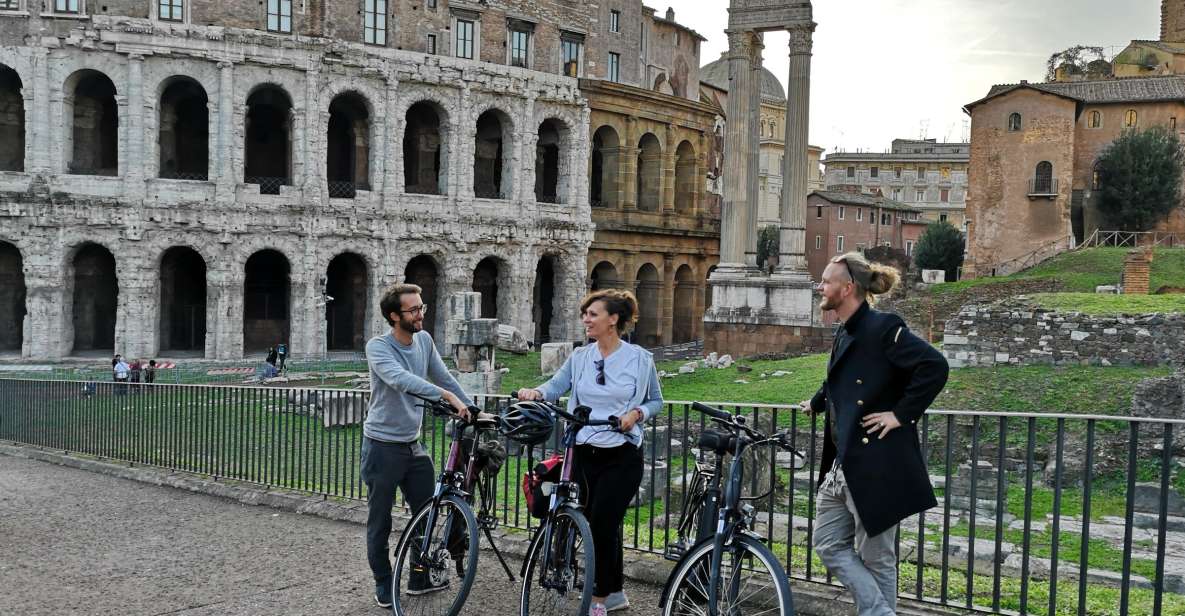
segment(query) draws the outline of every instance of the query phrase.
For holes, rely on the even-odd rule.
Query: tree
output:
[[[1087,73],[1089,64],[1099,61],[1105,61],[1102,47],[1094,46],[1077,45],[1051,55],[1047,62],[1046,81],[1054,81],[1058,67],[1065,65],[1073,73],[1082,74]]]
[[[1185,162],[1180,140],[1174,132],[1158,125],[1142,131],[1127,130],[1101,153],[1096,163],[1099,183],[1097,205],[1106,225],[1114,230],[1146,231],[1180,205],[1179,193],[1182,179],[1182,167]]]
[[[914,261],[920,269],[941,269],[946,271],[946,281],[953,281],[957,279],[959,268],[962,264],[964,251],[964,239],[960,231],[948,222],[938,221],[928,225],[919,240],[914,252]]]
[[[762,228],[759,232],[757,251],[757,265],[760,269],[765,270],[767,266],[767,259],[770,257],[777,257],[779,253],[779,227],[776,225],[770,225]]]

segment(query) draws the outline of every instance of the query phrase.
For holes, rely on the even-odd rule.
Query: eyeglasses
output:
[[[601,385],[606,385],[606,381],[604,369],[605,360],[594,360],[594,364],[597,371],[596,380],[596,384]]]
[[[415,314],[426,314],[428,308],[428,304],[421,304],[421,305],[408,309],[399,311],[400,313]]]

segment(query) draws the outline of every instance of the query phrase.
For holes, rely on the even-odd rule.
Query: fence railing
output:
[[[247,184],[253,184],[258,185],[260,194],[271,194],[276,195],[280,194],[281,186],[290,185],[290,179],[286,177],[246,176],[243,181]]]
[[[1177,233],[1153,231],[1144,232],[1096,230],[1080,244],[1078,248],[1107,247],[1125,247],[1134,248],[1148,246],[1176,248],[1185,247],[1185,237]]]
[[[975,613],[1139,615],[1185,614],[1185,505],[1178,492],[1185,480],[1177,463],[1185,447],[1185,421],[1091,415],[930,411],[916,427],[940,506],[904,522],[897,528],[900,596]],[[333,497],[364,499],[366,490],[359,476],[361,442],[368,392],[348,390],[0,379],[0,440]],[[793,580],[833,581],[811,549],[815,489],[823,440],[821,419],[788,406],[721,404],[764,432],[787,428],[806,460],[756,451],[745,476],[750,494],[772,493],[755,503],[757,528],[781,558]],[[646,424],[644,478],[622,533],[631,549],[660,554],[674,535],[685,489],[696,464],[694,445],[707,423],[684,402],[668,402],[661,414]],[[509,445],[510,456],[499,477],[496,512],[503,524],[527,530],[533,525],[517,486],[530,465],[525,450]],[[421,437],[439,467],[451,439],[444,421],[427,419]],[[477,402],[492,411],[504,400],[488,395]],[[549,448],[536,448],[536,460]]]

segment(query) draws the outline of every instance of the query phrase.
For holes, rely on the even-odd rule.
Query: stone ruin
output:
[[[502,373],[495,367],[495,353],[499,339],[499,325],[497,319],[480,317],[481,292],[460,292],[449,297],[446,305],[447,315],[445,335],[445,345],[454,360],[453,374],[465,391],[471,395],[495,394],[500,391]]]

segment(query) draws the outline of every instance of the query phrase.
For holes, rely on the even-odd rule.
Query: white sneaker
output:
[[[605,604],[601,603],[594,603],[590,608],[588,615],[591,616],[607,616],[607,612]]]
[[[607,597],[604,603],[607,611],[610,612],[628,609],[630,607],[630,603],[623,590],[611,594]]]

